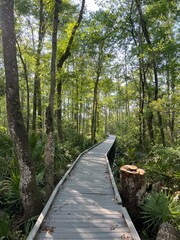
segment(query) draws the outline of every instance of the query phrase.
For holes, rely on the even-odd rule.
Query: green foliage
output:
[[[42,171],[42,170],[44,166],[44,158],[43,160],[44,154],[45,140],[44,136],[43,136],[39,133],[31,133],[29,136],[29,141],[31,148],[31,149],[33,160],[35,164],[35,168],[37,172]]]
[[[0,81],[0,98],[4,96],[5,94],[5,83],[2,81]]]
[[[25,236],[22,233],[22,231],[17,231],[19,230],[12,231],[11,228],[11,220],[9,216],[9,215],[4,212],[2,213],[0,213],[0,240],[25,240]]]
[[[137,124],[134,124],[135,118],[133,117],[130,118],[125,118],[125,121],[119,124],[118,127],[117,133],[119,137],[119,145],[121,149],[122,157],[128,161],[129,162],[136,161],[137,159],[141,159],[144,155],[145,148],[143,150],[139,143],[138,128]]]
[[[75,157],[75,156],[79,155],[79,153],[88,148],[91,144],[89,140],[82,134],[78,133],[78,132],[73,124],[68,124],[64,126],[64,143],[69,151],[71,156]]]
[[[9,135],[4,133],[0,132],[0,146],[1,144],[0,153],[0,157],[6,157],[7,155],[11,156],[13,152],[13,144],[11,139]]]
[[[24,234],[23,235],[22,231],[18,230],[20,231],[16,230],[18,231],[11,231],[8,235],[8,237],[3,240],[7,240],[5,239],[9,240],[25,240],[26,238]]]
[[[30,14],[30,12],[32,8],[32,3],[31,1],[21,0],[15,0],[15,4],[16,10],[19,14],[27,15],[29,12]]]
[[[11,174],[11,170],[15,167],[17,170],[17,163],[14,152],[13,145],[12,141],[9,135],[5,133],[0,132],[0,147],[1,145],[0,152],[0,180],[1,182],[4,178],[5,177],[10,175]]]
[[[24,225],[24,231],[27,236],[28,236],[28,235],[34,226],[35,223],[38,217],[39,216],[34,216],[30,218]]]
[[[4,213],[1,213],[0,218],[0,240],[6,239],[5,238],[8,234],[10,230],[10,220],[8,215]]]
[[[161,193],[153,192],[152,194],[148,195],[145,199],[144,203],[141,207],[142,210],[141,215],[142,213],[142,218],[147,229],[152,229],[152,231],[156,231],[160,225],[161,223],[166,222],[176,223],[178,225],[180,218],[180,206],[179,202],[174,199],[173,197],[162,192]]]
[[[63,146],[60,144],[56,144],[55,149],[55,161],[54,163],[55,175],[59,176],[58,177],[58,179],[62,177],[66,171],[68,167],[68,165],[71,161],[71,157],[72,157],[69,152],[69,150],[65,147],[67,146]]]
[[[180,158],[180,149],[178,146],[177,148],[158,146],[160,145],[155,145],[147,156],[143,161],[143,166],[145,170],[146,170],[151,181],[156,182],[160,181],[161,182],[166,186],[167,186],[173,189],[177,189],[178,190],[180,186],[179,187],[180,174],[179,176],[180,168],[179,162]]]
[[[21,204],[21,200],[19,188],[20,178],[19,172],[15,172],[11,171],[11,175],[5,179],[0,182],[0,201],[1,205],[9,211],[12,212],[16,212],[16,211],[20,212],[21,210],[22,205]]]

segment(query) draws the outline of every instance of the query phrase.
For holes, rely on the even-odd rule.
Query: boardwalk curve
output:
[[[83,239],[92,240],[98,240],[102,239],[111,240],[129,239],[140,240],[137,232],[125,208],[121,204],[121,200],[112,174],[107,155],[113,145],[116,137],[111,134],[106,140],[81,154],[74,163],[56,187],[28,237],[27,240],[41,239],[50,240],[79,240]]]

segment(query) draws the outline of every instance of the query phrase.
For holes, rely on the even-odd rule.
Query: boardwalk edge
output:
[[[141,240],[137,231],[132,221],[126,208],[122,206],[122,200],[116,185],[112,171],[110,166],[108,157],[107,156],[113,145],[113,143],[106,153],[105,156],[107,162],[109,174],[110,174],[110,177],[114,191],[115,195],[115,200],[116,198],[117,203],[121,205],[121,210],[126,223],[132,236],[132,239],[135,240]],[[115,142],[116,138],[115,137],[114,142]]]
[[[137,231],[135,228],[133,223],[126,208],[125,207],[121,207],[122,211],[122,213],[127,224],[129,229],[132,236],[132,239],[135,240],[141,240]]]

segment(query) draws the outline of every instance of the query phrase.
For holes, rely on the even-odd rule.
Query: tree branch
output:
[[[77,21],[72,30],[70,39],[69,40],[67,47],[65,51],[61,57],[60,58],[57,64],[57,67],[58,69],[62,68],[63,65],[66,60],[70,55],[70,51],[75,35],[76,31],[78,28],[81,22],[83,15],[84,8],[85,6],[85,0],[82,0],[81,11],[80,9],[79,17]]]

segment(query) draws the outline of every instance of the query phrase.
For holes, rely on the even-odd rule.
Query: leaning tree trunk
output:
[[[20,172],[20,190],[22,202],[23,204],[25,217],[30,218],[31,216],[39,214],[42,208],[42,204],[36,181],[35,175],[35,171],[32,162],[32,157],[28,141],[28,137],[27,132],[24,125],[23,118],[21,110],[19,92],[19,86],[18,71],[16,55],[16,45],[14,29],[14,14],[13,10],[14,6],[14,0],[2,0],[1,2],[2,30],[2,34],[3,50],[5,70],[6,80],[6,97],[7,111],[9,130],[14,143],[17,154],[19,160]]]

